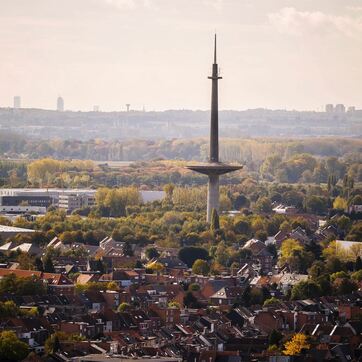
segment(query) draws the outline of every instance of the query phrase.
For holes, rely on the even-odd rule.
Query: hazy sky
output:
[[[23,107],[54,108],[58,94],[64,97],[66,110],[90,110],[96,104],[103,110],[121,110],[127,102],[134,108],[145,106],[147,110],[180,109],[208,109],[210,102],[210,82],[207,78],[211,71],[213,32],[217,31],[219,39],[219,62],[223,78],[220,85],[220,109],[243,109],[259,107],[318,110],[326,103],[344,103],[362,108],[362,0],[0,0],[0,106],[12,105],[13,95],[21,95]]]

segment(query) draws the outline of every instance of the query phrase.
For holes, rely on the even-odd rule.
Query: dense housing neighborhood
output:
[[[171,361],[344,361],[357,360],[361,357],[362,307],[362,251],[360,234],[355,232],[356,240],[348,240],[352,225],[359,225],[359,213],[336,209],[326,217],[309,213],[297,207],[275,202],[267,212],[235,211],[213,217],[211,224],[198,220],[200,230],[181,237],[179,247],[133,233],[134,216],[127,216],[121,227],[97,240],[96,231],[91,225],[95,239],[69,230],[77,223],[85,223],[93,218],[82,216],[51,202],[46,213],[3,213],[2,221],[9,220],[0,230],[3,242],[0,248],[0,326],[2,333],[11,333],[9,339],[22,344],[25,361],[117,361],[124,359]],[[167,229],[186,225],[188,217],[179,219],[181,214],[169,211],[161,218]],[[144,202],[142,208],[153,210],[166,203],[169,191],[167,187],[151,202]],[[25,195],[29,204],[39,199],[39,190],[33,193],[13,194],[13,204]],[[92,207],[96,207],[96,192],[82,192],[93,197]],[[105,222],[115,224],[116,218],[108,217]],[[258,223],[272,223],[258,230]],[[69,221],[68,231],[61,231]],[[277,220],[278,227],[270,226]],[[349,226],[343,226],[347,217]],[[48,234],[43,232],[51,225]],[[73,195],[69,190],[63,194]],[[57,232],[54,223],[59,223]]]

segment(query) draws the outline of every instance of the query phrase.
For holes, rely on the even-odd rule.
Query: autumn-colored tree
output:
[[[28,355],[29,351],[29,346],[25,343],[19,340],[16,335],[14,331],[4,331],[0,333],[0,360],[3,361],[15,362],[16,361],[21,361]]]
[[[125,312],[126,311],[130,308],[130,305],[128,303],[124,302],[122,303],[118,306],[118,307],[117,311],[121,313]]]
[[[172,197],[174,189],[175,189],[175,185],[170,183],[168,184],[166,184],[163,189],[166,195],[166,199],[169,201],[172,201]]]
[[[343,198],[339,196],[337,196],[334,201],[333,204],[333,208],[336,209],[340,210],[344,210],[346,209],[348,205],[346,200]]]
[[[302,333],[298,333],[293,336],[291,340],[285,343],[283,352],[285,355],[292,356],[300,355],[303,350],[307,350],[310,348],[310,344],[308,342],[307,336]]]
[[[146,265],[146,268],[156,272],[160,272],[164,270],[164,266],[160,263],[156,261],[154,261]]]
[[[292,239],[287,239],[283,241],[281,247],[281,259],[282,261],[286,261],[288,258],[292,256],[293,252],[298,251],[303,251],[304,249],[300,242],[298,240]]]
[[[219,217],[218,213],[216,209],[212,209],[211,218],[210,228],[212,231],[216,231],[216,230],[220,229]]]
[[[207,262],[207,261],[201,259],[197,259],[194,263],[192,267],[192,271],[194,274],[203,275],[208,275],[210,268]]]
[[[139,205],[141,201],[139,192],[137,188],[133,187],[123,187],[115,189],[103,188],[98,188],[96,195],[96,201],[99,208],[104,215],[101,216],[112,216],[117,217],[126,215],[126,206],[132,206]]]

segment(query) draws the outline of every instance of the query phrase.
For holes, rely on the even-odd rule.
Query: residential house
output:
[[[254,270],[258,273],[262,275],[266,274],[271,273],[274,265],[274,259],[272,254],[267,250],[267,246],[262,241],[255,239],[251,239],[246,242],[242,249],[246,250],[250,250],[251,254],[251,263]]]
[[[210,296],[210,303],[213,305],[218,306],[216,305],[222,306],[230,306],[236,303],[236,302],[240,302],[243,295],[245,291],[245,288],[237,286],[227,286],[222,288],[217,291],[217,292]]]

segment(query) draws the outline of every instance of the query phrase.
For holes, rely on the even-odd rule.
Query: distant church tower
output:
[[[57,99],[57,111],[59,112],[63,112],[64,110],[64,102],[63,98],[59,96]]]
[[[219,76],[217,60],[216,34],[215,33],[214,56],[214,62],[212,66],[212,76],[208,78],[212,80],[211,107],[210,142],[210,151],[208,163],[188,166],[187,168],[191,170],[208,176],[207,214],[207,221],[210,222],[213,208],[219,213],[219,176],[234,171],[240,170],[243,166],[225,164],[219,161],[219,146],[218,123],[218,80],[223,78]]]

